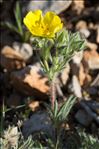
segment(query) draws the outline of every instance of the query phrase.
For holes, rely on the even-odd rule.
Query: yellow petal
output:
[[[33,12],[31,10],[25,17],[23,21],[26,26],[28,27],[28,24],[30,26],[35,24],[36,19],[37,20]]]
[[[31,11],[27,14],[23,21],[26,26],[30,31],[30,33],[32,29],[33,31],[33,26],[35,26],[37,25],[35,24],[41,20],[42,15],[42,11],[41,10],[37,10],[33,12]],[[40,23],[38,23],[38,24],[39,24]]]
[[[47,12],[44,17],[42,15],[42,11],[41,10],[37,10],[33,12],[31,11],[27,14],[23,21],[26,26],[33,35],[37,36],[48,37],[48,38],[52,37],[50,38],[54,37],[56,32],[57,32],[62,28],[63,24],[61,22],[60,18],[53,12]]]
[[[51,22],[53,19],[55,15],[55,13],[53,12],[47,12],[44,17],[44,23],[47,24],[51,23]]]
[[[52,25],[51,30],[53,30],[54,34],[55,33],[61,30],[63,26],[63,23],[61,23],[55,26],[53,26]]]
[[[44,17],[44,23],[49,25],[48,26],[48,27],[50,31],[55,33],[59,31],[61,28],[62,30],[63,24],[61,23],[61,19],[53,12],[47,12]]]
[[[39,17],[42,16],[42,11],[40,10],[35,10],[33,13],[37,16]]]

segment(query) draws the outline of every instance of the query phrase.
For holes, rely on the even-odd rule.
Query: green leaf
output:
[[[18,34],[18,29],[11,23],[7,21],[5,22],[1,22],[1,25],[6,27],[13,31],[17,32]]]
[[[47,72],[49,71],[49,66],[47,60],[45,58],[44,63],[44,67]]]
[[[61,107],[59,111],[57,116],[59,120],[59,121],[63,121],[66,120],[69,113],[71,109],[75,102],[76,98],[77,97],[71,96],[68,100],[64,102],[64,103]]]
[[[31,33],[29,31],[25,31],[27,32],[24,32],[24,42],[30,41],[29,40],[31,36]]]
[[[57,33],[56,40],[55,39],[56,47],[60,48],[61,47],[67,46],[66,45],[67,40],[68,32],[67,30],[62,30],[62,31]]]
[[[25,142],[24,140],[24,143],[18,148],[20,149],[24,149],[28,148],[32,149],[34,144],[34,140],[33,142],[32,137],[32,136],[29,137],[28,138]]]
[[[23,35],[22,22],[21,12],[20,7],[19,1],[16,2],[16,7],[14,12],[16,21],[20,35]]]
[[[92,148],[96,149],[99,149],[99,140],[93,136],[89,134],[84,132],[84,130],[81,130],[79,129],[77,130],[80,137],[81,142],[81,146],[80,149],[94,149]]]

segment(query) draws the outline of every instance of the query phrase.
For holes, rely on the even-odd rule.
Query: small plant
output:
[[[42,12],[41,10],[37,10],[33,12],[30,11],[26,16],[23,21],[24,21],[24,23],[32,34],[33,36],[33,41],[34,45],[37,48],[41,49],[40,54],[40,58],[42,67],[44,71],[47,75],[49,79],[51,86],[51,99],[52,107],[54,107],[55,95],[55,80],[59,72],[63,70],[63,68],[65,68],[67,63],[68,63],[75,53],[84,49],[85,47],[85,40],[81,38],[80,34],[78,32],[76,33],[70,33],[66,30],[64,29],[62,30],[63,25],[59,17],[53,12],[48,12],[44,15],[46,16],[42,16]]]
[[[26,148],[31,149],[38,149],[36,148],[40,149],[44,149],[44,148],[41,144],[41,143],[37,141],[33,141],[32,136],[30,136],[26,139],[24,139],[21,133],[21,132],[22,131],[18,132],[18,127],[16,127],[12,126],[14,127],[9,127],[5,132],[4,130],[4,134],[2,138],[0,138],[0,149],[28,149]]]
[[[15,25],[8,21],[1,22],[1,25],[6,27],[12,31],[18,34],[21,40],[21,41],[25,42],[29,41],[30,37],[30,33],[28,31],[24,31],[23,26],[21,13],[20,4],[18,0],[16,3],[15,11],[14,9],[14,15],[16,23]]]
[[[83,131],[78,130],[80,131],[78,132],[80,137],[81,143],[81,148],[79,149],[99,149],[99,140],[92,136],[93,135],[87,134]]]
[[[61,148],[62,144],[60,143],[62,143],[61,138],[63,130],[62,126],[61,128],[62,124],[64,124],[66,122],[67,118],[68,115],[71,109],[75,102],[76,98],[77,97],[71,96],[68,100],[64,102],[62,106],[59,108],[58,105],[57,100],[55,100],[54,107],[54,109],[49,108],[49,113],[53,126],[55,130],[54,129],[55,134],[55,138],[53,143],[54,145],[54,149],[56,149]]]
[[[84,49],[85,47],[85,40],[81,38],[80,34],[78,32],[76,33],[71,33],[66,30],[67,29],[62,29],[63,27],[63,23],[62,23],[60,18],[53,12],[48,12],[43,16],[41,10],[37,10],[33,12],[30,11],[26,16],[23,21],[26,26],[32,34],[33,36],[32,40],[34,48],[38,48],[40,52],[36,55],[39,56],[41,65],[45,73],[48,77],[50,85],[50,99],[51,105],[48,109],[48,112],[54,129],[54,133],[53,135],[54,140],[51,138],[46,139],[46,145],[48,149],[62,149],[62,139],[61,137],[63,130],[62,124],[64,124],[71,109],[75,102],[76,98],[77,97],[71,96],[68,100],[64,101],[63,105],[59,108],[58,102],[56,96],[56,79],[58,75],[66,66],[66,65],[76,53]],[[33,141],[31,137],[26,141],[22,141],[23,143],[24,144],[19,144],[17,145],[19,149],[27,148],[31,149],[40,148],[45,148],[39,142]],[[19,5],[17,3],[15,12],[16,10],[15,16],[18,28],[13,28],[16,32],[20,34],[22,38],[25,36],[22,27],[20,14]]]
[[[33,47],[40,49],[40,53],[36,56],[40,55],[39,56],[41,64],[42,67],[47,76],[48,76],[50,84],[50,96],[51,106],[48,111],[49,111],[51,120],[52,120],[52,123],[55,129],[55,135],[54,143],[53,149],[57,149],[60,148],[61,132],[61,124],[65,122],[70,111],[75,102],[75,100],[76,98],[72,96],[66,101],[63,104],[59,109],[58,107],[58,103],[56,99],[56,85],[55,87],[57,75],[59,74],[59,72],[63,70],[66,66],[66,65],[71,59],[75,53],[80,51],[84,49],[85,47],[85,40],[81,38],[80,34],[78,32],[76,33],[71,33],[64,29],[62,29],[63,25],[59,17],[53,12],[48,12],[43,16],[42,17],[42,12],[41,10],[37,10],[33,12],[30,11],[26,16],[23,21],[24,21],[24,23],[32,34],[33,36]]]

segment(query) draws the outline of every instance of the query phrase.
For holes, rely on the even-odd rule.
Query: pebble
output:
[[[7,69],[7,71],[11,71],[16,69],[20,69],[24,67],[25,67],[26,64],[25,63],[23,58],[21,54],[16,51],[12,48],[8,46],[4,46],[2,50],[1,51],[0,58],[0,62],[1,66]]]
[[[32,10],[33,11],[34,10],[41,9],[43,12],[52,11],[56,12],[58,14],[63,11],[67,9],[72,3],[72,0],[66,1],[61,1],[49,0],[51,1],[47,0],[49,1],[34,0],[30,0],[27,4],[27,0],[25,3],[24,1],[24,5],[22,9],[23,9],[23,12],[26,12],[26,9],[28,11]]]
[[[47,85],[48,79],[48,78],[44,76],[44,75],[40,68],[36,65],[29,65],[27,66],[21,70],[19,71],[15,71],[11,73],[11,82],[12,84],[16,89],[17,90],[26,95],[34,95],[34,97],[38,98],[40,100],[45,99],[47,96],[48,91],[49,93],[49,86]]]
[[[88,126],[90,125],[93,119],[92,118],[87,112],[81,109],[79,110],[78,111],[75,116],[76,120],[81,124],[87,127]]]
[[[33,54],[33,49],[31,45],[27,43],[23,43],[15,42],[13,43],[13,47],[17,53],[18,52],[23,58],[25,62],[26,60],[26,62],[29,61]]]

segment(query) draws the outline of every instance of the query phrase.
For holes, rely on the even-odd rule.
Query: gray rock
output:
[[[27,61],[31,58],[33,54],[33,50],[31,45],[27,43],[22,43],[22,44],[18,42],[14,42],[13,45],[13,47],[15,50],[16,51],[19,53],[20,53],[20,54],[23,58],[26,62]]]
[[[92,106],[90,109],[90,106],[84,101],[86,100],[82,100],[80,103],[81,107],[85,110],[92,119],[97,122],[98,126],[99,124],[99,115],[95,112],[92,110]]]
[[[77,121],[81,124],[85,126],[89,126],[89,125],[92,121],[93,120],[91,116],[85,111],[84,110],[80,110],[76,113],[75,117]]]
[[[97,102],[93,100],[88,100],[90,101],[85,101],[86,103],[90,108],[91,110],[92,108],[92,112],[93,111],[99,115],[99,102]]]
[[[74,63],[78,66],[80,66],[83,56],[83,51],[82,51],[75,53],[75,54],[72,59],[73,60],[73,64]]]
[[[38,132],[43,132],[48,133],[52,138],[53,134],[53,128],[51,122],[47,113],[46,112],[42,112],[41,111],[37,112],[30,117],[31,118],[27,120],[23,125],[23,135],[27,138],[29,135],[34,134]]]
[[[24,2],[25,5],[23,7],[23,13],[27,11],[26,10],[28,11],[33,10],[31,11],[38,9],[40,9],[44,12],[51,11],[55,11],[57,14],[60,13],[60,12],[65,10],[71,5],[72,1],[73,0],[65,0],[67,1],[62,0],[58,1],[54,0],[47,0],[43,1],[39,0],[31,0],[28,2],[29,1]]]
[[[86,89],[86,90],[88,93],[89,94],[92,96],[94,96],[95,99],[96,95],[98,98],[99,94],[99,87],[97,86],[92,86]]]
[[[81,29],[80,30],[81,35],[82,33],[87,39],[90,35],[90,31],[87,29],[83,29],[85,28]]]

